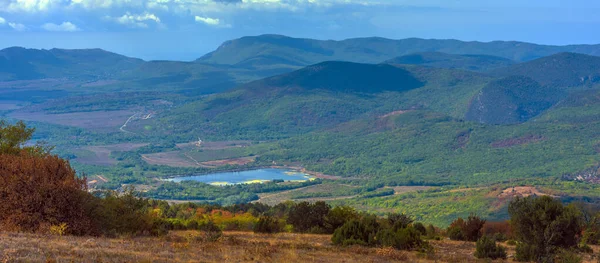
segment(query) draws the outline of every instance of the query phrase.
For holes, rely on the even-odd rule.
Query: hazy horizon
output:
[[[19,46],[31,48],[100,48],[121,54],[145,59],[192,60],[213,50],[224,41],[250,35],[275,34],[304,38],[340,40],[350,38],[374,36],[396,39],[416,37],[430,39],[452,39],[487,42],[497,40],[526,42],[549,45],[594,44],[600,43],[600,35],[594,33],[600,26],[600,19],[596,15],[600,9],[600,2],[588,0],[569,1],[568,5],[559,0],[543,1],[443,1],[387,0],[374,1],[352,0],[201,0],[128,0],[2,0],[0,4],[0,48]]]

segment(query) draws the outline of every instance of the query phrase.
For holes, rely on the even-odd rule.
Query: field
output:
[[[116,111],[102,111],[82,112],[78,112],[58,114],[49,114],[42,112],[16,112],[9,114],[9,117],[22,120],[43,122],[87,129],[97,131],[101,131],[105,132],[112,131],[117,131],[120,126],[134,113],[128,110],[118,110]]]
[[[107,166],[116,164],[118,161],[110,157],[110,153],[114,151],[131,151],[149,144],[122,143],[124,144],[118,144],[99,146],[86,146],[81,148],[78,152],[77,157],[74,161],[84,164]]]
[[[181,150],[147,154],[143,154],[142,158],[146,163],[156,165],[164,165],[174,167],[199,167],[212,168],[227,165],[244,165],[253,162],[258,154],[264,152],[264,146],[260,145],[252,146],[250,142],[246,141],[216,141],[212,142],[202,142],[201,147],[195,142],[176,144],[176,147]]]
[[[143,154],[142,159],[149,164],[156,165],[165,165],[173,167],[200,167],[201,164],[183,155],[182,151],[168,151],[170,152],[165,152],[149,154]]]
[[[227,232],[216,242],[203,241],[199,232],[191,231],[174,232],[159,238],[147,237],[119,238],[113,239],[85,237],[67,237],[1,232],[0,237],[0,262],[328,262],[488,262],[514,262],[511,257],[514,253],[514,246],[507,246],[509,259],[504,261],[493,261],[479,260],[474,257],[475,243],[445,240],[439,241],[429,241],[435,251],[431,253],[408,252],[385,248],[347,247],[332,246],[329,235],[296,234],[286,233],[269,235],[246,232]],[[596,262],[591,255],[585,254],[583,262]],[[599,247],[592,247],[597,252]]]

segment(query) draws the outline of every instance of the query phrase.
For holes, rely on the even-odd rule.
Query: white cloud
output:
[[[43,25],[42,24],[42,28],[48,31],[53,31],[72,32],[79,31],[80,29],[74,24],[70,22],[62,22],[64,23],[60,24],[47,23]]]
[[[6,23],[6,20],[2,17],[0,17],[0,25],[2,25]]]
[[[145,23],[152,21],[160,25],[161,21],[159,17],[154,14],[148,12],[141,14],[131,14],[130,12],[126,12],[123,16],[119,17],[106,17],[107,19],[112,20],[120,24],[125,25],[130,27],[147,28],[149,24]]]
[[[12,28],[17,31],[23,31],[27,30],[27,27],[25,25],[18,23],[14,23],[11,22],[7,24]]]
[[[220,24],[220,19],[216,18],[212,18],[206,17],[195,16],[195,21],[198,22],[203,23],[209,25],[215,26]]]
[[[21,11],[28,12],[48,11],[51,7],[60,5],[69,0],[3,0],[8,2],[8,5],[4,7],[5,11],[14,12],[19,12]]]

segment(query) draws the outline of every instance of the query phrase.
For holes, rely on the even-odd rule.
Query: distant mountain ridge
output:
[[[451,68],[467,70],[471,71],[484,72],[491,70],[509,66],[515,64],[515,62],[509,59],[505,58],[487,55],[459,55],[436,52],[420,52],[398,57],[385,61],[382,63],[393,64],[403,64],[420,65],[441,68]]]
[[[509,41],[478,42],[474,41],[469,42],[457,40],[441,40],[412,38],[395,40],[377,37],[348,39],[339,41],[329,40],[319,40],[300,38],[295,38],[279,35],[245,36],[238,39],[227,41],[214,51],[207,54],[195,61],[199,62],[232,65],[242,64],[257,57],[267,57],[271,59],[279,60],[298,65],[308,65],[331,60],[339,60],[362,63],[376,63],[396,57],[421,52],[439,52],[451,54],[461,54],[488,55],[501,57],[516,61],[527,61],[562,52],[573,52],[600,56],[600,45],[577,45],[559,46],[541,45],[523,42]]]
[[[62,77],[85,78],[111,77],[124,71],[131,70],[145,62],[142,59],[132,58],[99,49],[53,49],[47,50],[33,49],[29,49],[18,47],[13,47],[0,50],[0,80],[21,80]]]

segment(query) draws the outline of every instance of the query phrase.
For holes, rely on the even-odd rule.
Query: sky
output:
[[[600,1],[596,0],[372,0],[24,0],[0,0],[0,48],[19,46],[30,48],[100,48],[126,55],[151,60],[193,60],[215,49],[224,41],[249,35],[278,34],[296,37],[339,40],[349,38],[375,36],[396,39],[413,37],[473,41],[512,40],[554,45],[577,44],[600,44]]]

